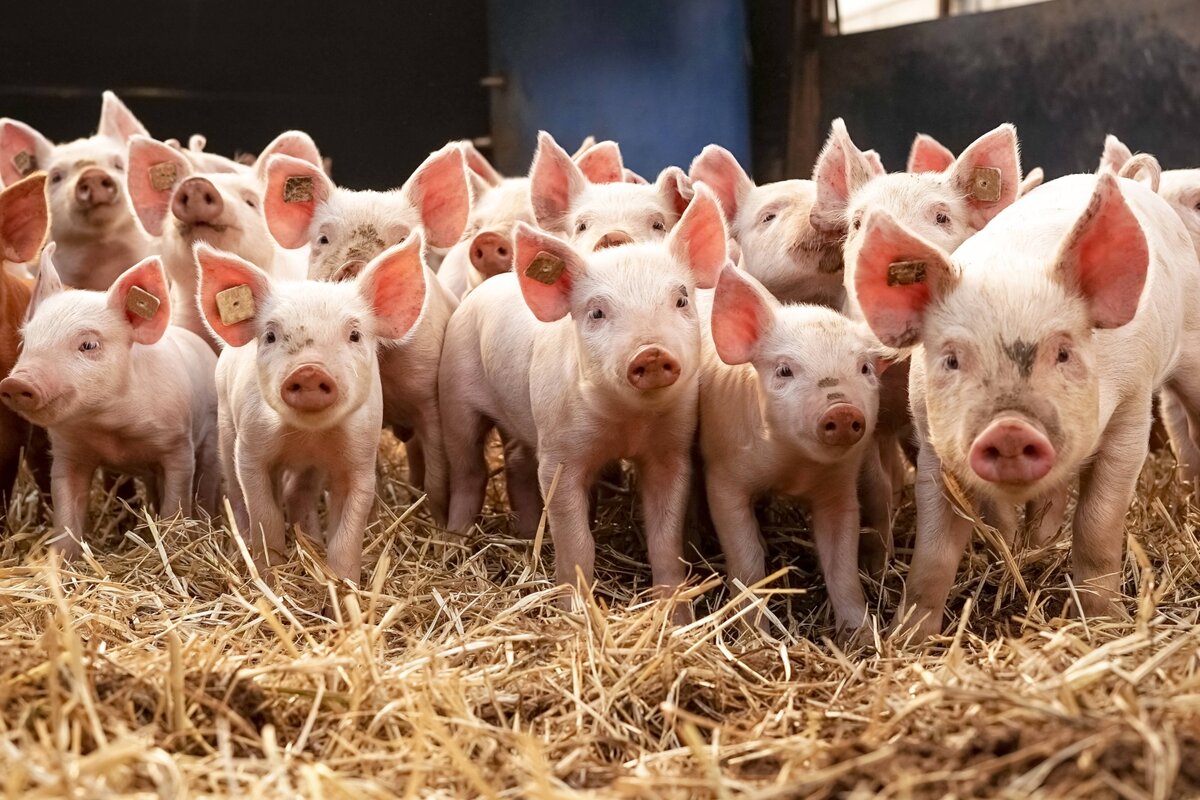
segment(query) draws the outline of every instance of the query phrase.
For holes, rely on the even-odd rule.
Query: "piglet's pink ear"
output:
[[[125,142],[136,135],[149,137],[148,131],[137,118],[112,91],[104,91],[102,98],[102,106],[98,130],[99,134]]]
[[[21,263],[32,261],[37,255],[46,239],[49,223],[49,213],[46,195],[46,172],[37,172],[12,184],[0,192],[0,257],[10,262]]]
[[[107,291],[107,306],[122,314],[132,328],[134,342],[146,345],[154,344],[161,338],[170,322],[171,314],[168,283],[161,259],[155,255],[143,260],[123,273]]]
[[[1069,291],[1078,292],[1087,302],[1096,328],[1115,328],[1127,324],[1136,314],[1148,271],[1150,255],[1144,232],[1120,191],[1118,180],[1104,171],[1098,177],[1096,187],[1086,209],[1062,243],[1057,261],[1056,277]]]
[[[678,223],[671,231],[668,238],[668,247],[675,258],[693,272],[697,288],[706,289],[714,287],[728,258],[727,235],[721,207],[710,189],[704,183],[696,183],[694,197]]]
[[[850,199],[857,190],[875,176],[869,161],[851,140],[843,120],[839,118],[833,121],[830,134],[816,162],[813,179],[816,184],[816,197],[810,213],[810,224],[820,232],[843,232],[847,227],[846,212]]]
[[[235,255],[214,249],[200,242],[194,250],[198,271],[198,301],[207,325],[216,337],[235,347],[243,346],[255,337],[257,317],[272,292],[271,278],[257,267]]]
[[[466,225],[470,209],[471,195],[466,166],[461,148],[454,142],[431,154],[404,184],[402,192],[418,210],[428,245],[435,248],[450,248],[461,238]]]
[[[573,159],[586,178],[593,183],[615,183],[624,181],[624,168],[619,147],[615,141],[607,140],[593,145]]]
[[[459,141],[467,169],[489,186],[497,186],[502,182],[503,177],[490,162],[475,146],[470,140]]]
[[[144,230],[152,236],[162,236],[163,227],[176,186],[192,173],[191,163],[183,152],[171,146],[140,135],[136,135],[130,140],[126,178],[127,190],[136,215]]]
[[[931,136],[923,133],[918,133],[912,144],[908,158],[906,171],[910,173],[941,173],[952,165],[955,160],[954,153]]]
[[[778,304],[757,281],[729,263],[723,268],[714,294],[711,319],[712,334],[717,353],[725,364],[735,365],[747,363],[753,360],[761,340],[773,324],[775,310]]]
[[[1039,186],[1044,182],[1044,170],[1040,167],[1036,167],[1025,176],[1020,185],[1018,196],[1023,196]]]
[[[308,163],[323,171],[323,164],[320,152],[315,142],[307,133],[297,130],[290,130],[282,133],[269,143],[255,161],[255,171],[260,181],[265,180],[267,167],[271,158],[276,155],[285,155]]]
[[[27,322],[33,318],[38,307],[49,298],[65,290],[53,261],[53,257],[56,247],[55,242],[50,242],[43,249],[41,254],[38,274],[34,284],[30,301],[26,311],[25,321]]]
[[[280,154],[270,157],[265,170],[264,213],[270,233],[283,248],[296,249],[308,243],[311,224],[317,207],[326,202],[334,190],[334,186],[319,164]]]
[[[540,131],[538,137],[538,144],[530,171],[531,202],[538,225],[549,231],[561,231],[574,200],[588,185],[587,179],[577,166],[548,132]]]
[[[0,184],[9,185],[38,170],[48,168],[53,146],[48,140],[32,127],[12,119],[2,118],[0,122]]]
[[[663,203],[678,214],[682,215],[689,205],[694,195],[694,191],[691,180],[680,168],[672,166],[662,170],[656,180],[655,187]]]
[[[863,229],[863,241],[855,271],[855,293],[868,323],[881,342],[890,347],[899,348],[910,347],[919,341],[925,313],[931,302],[952,288],[957,282],[957,275],[947,255],[939,248],[906,229],[885,211],[877,210],[868,214]]]
[[[872,149],[863,152],[863,156],[869,165],[874,176],[881,176],[886,174],[886,169],[883,164],[881,157],[877,151]]]
[[[695,182],[704,182],[715,194],[728,221],[735,218],[739,208],[755,185],[730,151],[715,144],[710,144],[694,159],[689,169],[689,177]]]
[[[374,259],[358,278],[357,285],[361,294],[373,310],[376,322],[376,335],[384,339],[401,339],[412,329],[421,315],[427,292],[426,274],[421,255],[423,244],[421,232],[417,231],[403,242],[386,250]]]
[[[521,221],[514,228],[514,266],[525,301],[536,317],[543,322],[553,322],[566,316],[571,311],[571,292],[576,281],[586,273],[586,263],[571,246],[557,238]]]
[[[1021,171],[1016,130],[1013,125],[1006,123],[979,138],[968,147],[947,171],[952,186],[966,197],[972,228],[981,229],[997,214],[1017,199],[1021,181]]]
[[[1099,165],[1098,171],[1107,171],[1117,174],[1128,160],[1133,157],[1132,150],[1113,134],[1108,134],[1105,138],[1104,147]]]

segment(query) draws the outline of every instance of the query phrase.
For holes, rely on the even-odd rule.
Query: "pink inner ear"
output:
[[[332,185],[320,166],[304,160],[285,155],[275,155],[268,160],[266,170],[266,187],[264,193],[264,213],[270,233],[282,247],[290,249],[298,248],[308,243],[310,226],[318,204],[325,202],[332,190]],[[305,193],[292,190],[292,202],[287,202],[289,179],[310,180],[311,198],[300,199]]]
[[[115,138],[123,142],[136,135],[149,136],[148,131],[136,117],[112,91],[106,91],[103,95],[101,114],[98,129],[99,134]]]
[[[422,311],[427,291],[424,266],[421,258],[422,236],[418,233],[402,244],[394,247],[382,254],[360,278],[360,289],[370,304],[375,314],[379,337],[387,339],[399,339],[404,337],[418,320]]]
[[[38,168],[44,169],[53,145],[39,133],[30,127],[12,120],[3,120],[0,124],[0,184],[10,185],[20,180],[23,176],[13,160],[23,152],[36,159]]]
[[[849,141],[839,120],[835,120],[834,129],[819,156],[814,172],[817,194],[810,216],[810,223],[820,231],[840,231],[846,228],[845,211],[851,196],[858,188],[872,177],[871,167]]]
[[[582,262],[571,247],[559,239],[519,222],[515,229],[514,256],[514,268],[526,303],[535,316],[542,322],[552,322],[561,319],[570,313],[570,301],[574,280],[574,273],[584,269]],[[551,284],[525,274],[531,265],[542,253],[561,262],[561,268]]]
[[[870,327],[883,343],[891,347],[902,348],[911,346],[919,341],[924,314],[932,298],[931,287],[950,275],[950,267],[944,255],[939,250],[900,226],[885,212],[874,212],[868,218],[855,272],[855,294]],[[909,260],[923,261],[925,265],[924,281],[918,283],[889,285],[888,272],[892,263]]]
[[[161,235],[175,187],[191,173],[190,163],[181,152],[167,145],[142,136],[136,136],[130,141],[128,171],[126,175],[126,184],[130,199],[139,221],[147,232],[154,236]],[[174,168],[174,183],[162,189],[157,188],[151,170],[158,170],[159,179],[165,181],[170,177],[169,168]],[[160,168],[161,163],[169,166]]]
[[[255,317],[231,324],[223,323],[217,307],[216,296],[221,292],[240,285],[249,285],[257,314],[270,294],[271,288],[270,278],[259,269],[235,256],[218,252],[205,247],[198,247],[195,254],[200,275],[200,292],[199,303],[209,326],[219,338],[234,347],[243,346],[255,337]]]
[[[1116,328],[1128,323],[1136,314],[1149,266],[1149,250],[1143,230],[1121,194],[1117,181],[1107,173],[1103,173],[1087,209],[1068,237],[1059,266],[1070,282],[1072,278],[1087,301],[1097,328]]]
[[[1018,195],[1021,177],[1016,133],[1012,125],[1005,124],[979,138],[967,148],[957,160],[950,171],[952,184],[967,194],[967,202],[970,209],[972,227],[980,229],[1001,211],[1015,201]],[[969,194],[973,171],[981,167],[999,169],[1001,177],[1000,198],[994,201],[980,200]]]
[[[46,173],[37,173],[13,184],[0,193],[0,247],[3,251],[3,258],[16,263],[30,262],[34,259],[46,238],[49,221],[49,214],[45,192]]]
[[[945,171],[953,164],[955,157],[951,151],[935,139],[925,134],[918,134],[913,143],[908,160],[907,171],[911,173],[939,173]]]
[[[504,178],[470,141],[464,141],[462,149],[467,168],[490,186],[498,186]]]
[[[557,230],[568,213],[573,199],[586,186],[586,179],[565,151],[544,131],[539,137],[538,148],[530,171],[531,201],[538,224],[548,230]]]
[[[418,207],[426,237],[430,246],[438,248],[452,247],[461,238],[466,225],[470,207],[470,188],[462,152],[458,147],[448,146],[426,160],[418,169],[406,184],[406,191]]]
[[[167,280],[161,261],[158,257],[153,256],[144,260],[122,274],[108,291],[109,305],[123,314],[131,326],[135,342],[146,345],[154,344],[161,338],[170,322],[171,313]],[[135,286],[157,298],[159,303],[152,319],[146,319],[128,308],[128,299]]]
[[[771,323],[772,313],[764,299],[731,264],[723,269],[714,295],[711,322],[713,339],[718,355],[726,364],[735,365],[750,362],[753,358],[759,342]]]
[[[741,197],[754,186],[750,179],[730,152],[716,145],[708,145],[693,162],[689,171],[692,181],[703,182],[713,190],[727,218],[731,220],[736,216]]]
[[[609,183],[622,182],[624,178],[624,169],[618,145],[611,141],[604,141],[592,146],[579,156],[576,163],[583,175],[592,183]]]
[[[728,258],[727,235],[721,210],[714,196],[704,184],[698,184],[694,198],[676,227],[670,234],[669,245],[676,258],[690,268],[694,275],[697,287],[704,289],[711,288],[715,285]]]

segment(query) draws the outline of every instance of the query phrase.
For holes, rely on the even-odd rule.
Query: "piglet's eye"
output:
[[[328,245],[330,241],[327,235],[322,234],[318,237],[317,242],[320,245]]]
[[[1057,358],[1057,362],[1061,364],[1066,363],[1070,360],[1070,354],[1069,350],[1065,347],[1060,347],[1058,351]]]
[[[579,233],[585,232],[588,228],[587,222],[579,222],[576,227],[576,232]]]
[[[100,346],[98,341],[84,341],[79,347],[80,352],[96,351]]]
[[[276,339],[276,334],[272,331],[268,331],[264,337],[264,342],[267,344],[271,344],[275,343]]]
[[[761,223],[764,224],[768,223],[776,219],[777,214],[773,212],[771,213],[765,214],[761,220]]]
[[[656,231],[665,231],[665,223],[661,221],[655,221],[653,224],[653,229]]]
[[[950,354],[945,357],[944,362],[945,368],[949,370],[959,370],[959,363],[956,355]]]
[[[681,297],[677,299],[676,307],[681,309],[687,307],[689,303],[688,299],[685,297]]]
[[[357,343],[361,341],[361,333],[357,330],[352,330],[349,336],[349,340],[353,343]]]
[[[938,225],[944,225],[949,224],[950,220],[949,216],[943,212],[938,212],[936,216],[936,221]]]
[[[870,375],[872,372],[872,368],[871,363],[867,362],[862,365],[861,372],[864,375]]]
[[[789,378],[793,377],[793,371],[791,367],[785,364],[778,367],[776,371],[776,376],[783,378]]]
[[[588,312],[588,317],[593,320],[598,320],[603,319],[605,316],[603,309],[595,308]]]

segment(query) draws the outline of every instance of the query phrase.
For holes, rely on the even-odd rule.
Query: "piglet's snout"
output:
[[[832,446],[850,446],[859,442],[866,433],[866,421],[862,411],[850,403],[837,403],[829,408],[818,421],[817,436],[822,443]]]
[[[118,193],[117,185],[113,178],[101,169],[91,168],[82,173],[75,184],[75,198],[77,203],[81,208],[88,209],[99,206],[112,204],[116,201]]]
[[[979,477],[991,483],[1027,484],[1038,480],[1045,476],[1055,464],[1056,456],[1054,448],[1044,434],[1026,421],[1013,417],[1004,417],[993,422],[975,439],[970,452],[970,466]]]
[[[511,269],[513,251],[512,246],[508,239],[501,234],[491,231],[486,231],[475,236],[470,245],[470,260],[473,266],[481,273],[488,276],[500,274]]]
[[[657,346],[649,346],[641,349],[628,364],[627,377],[631,385],[640,390],[650,390],[669,387],[679,379],[681,369],[679,361],[667,351]]]
[[[179,186],[172,201],[172,212],[176,218],[185,223],[210,223],[216,220],[224,210],[223,201],[219,192],[212,183],[205,178],[188,178]]]
[[[17,377],[11,376],[0,381],[0,399],[10,408],[18,413],[25,413],[34,412],[43,407],[46,401],[45,395],[37,385],[30,381]]]
[[[628,233],[619,230],[606,233],[597,243],[594,249],[598,251],[602,249],[630,244],[634,241]]]
[[[326,410],[335,404],[339,395],[337,383],[320,365],[306,364],[296,369],[285,379],[281,388],[282,399],[288,406],[298,411],[314,413]]]

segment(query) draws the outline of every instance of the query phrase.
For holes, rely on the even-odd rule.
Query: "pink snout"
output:
[[[632,243],[633,239],[629,234],[623,231],[612,231],[603,236],[597,243],[594,249],[598,251],[610,247],[614,247]]]
[[[821,442],[827,445],[848,447],[857,443],[862,439],[866,431],[866,422],[863,412],[851,403],[837,403],[826,410],[818,422],[817,433]]]
[[[17,377],[10,376],[0,382],[0,400],[18,414],[34,413],[41,409],[47,403],[47,398],[41,389],[31,381]]]
[[[630,362],[627,369],[627,380],[636,388],[643,391],[668,387],[678,380],[681,370],[679,362],[667,351],[655,346],[648,346],[639,351]]]
[[[994,483],[1027,484],[1041,479],[1053,468],[1056,458],[1055,450],[1045,435],[1025,421],[1011,417],[995,420],[974,440],[969,458],[971,468],[983,480]]]
[[[184,181],[176,191],[172,201],[172,213],[180,221],[193,224],[214,222],[222,213],[224,206],[221,194],[211,182],[204,178],[194,177]]]
[[[82,173],[75,184],[75,199],[78,206],[85,209],[90,209],[98,206],[113,204],[117,198],[117,185],[113,178],[101,169],[95,168],[89,168]]]
[[[511,270],[513,252],[512,245],[506,237],[498,233],[487,231],[477,235],[470,243],[470,260],[475,269],[484,275],[490,277]]]
[[[319,365],[307,364],[296,369],[285,379],[281,388],[282,399],[288,406],[298,411],[312,413],[320,412],[328,409],[337,401],[339,393],[336,381]]]

